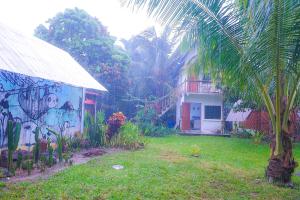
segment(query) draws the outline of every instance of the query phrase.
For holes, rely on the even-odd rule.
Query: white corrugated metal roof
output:
[[[33,77],[41,78],[57,82],[65,83],[74,86],[99,90],[104,91],[108,91],[99,83],[81,66],[66,52],[44,41],[32,36],[26,36],[0,23],[0,69]]]
[[[236,112],[232,109],[231,109],[226,119],[226,121],[237,122],[241,122],[245,121],[251,112],[252,111],[251,109],[247,109],[244,111],[238,111]]]

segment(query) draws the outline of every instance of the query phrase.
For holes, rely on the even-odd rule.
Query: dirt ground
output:
[[[31,175],[27,175],[27,171],[22,170],[18,170],[16,171],[16,175],[5,180],[5,182],[12,183],[20,182],[24,181],[28,181],[32,182],[45,179],[69,167],[70,167],[70,165],[63,163],[57,163],[57,164],[51,167],[52,168],[46,168],[45,172],[41,172],[40,169],[35,169],[31,171]],[[103,148],[99,149],[95,149],[81,150],[83,151],[73,153],[73,158],[72,156],[73,164],[73,165],[77,165],[86,163],[91,160],[99,157],[102,156],[102,155],[94,155],[90,152],[96,152],[99,150],[103,152],[104,151],[105,152],[103,155],[107,154],[111,154],[114,153],[122,151],[120,150],[122,149],[110,148]],[[88,155],[86,154],[92,154],[90,155],[86,156]]]

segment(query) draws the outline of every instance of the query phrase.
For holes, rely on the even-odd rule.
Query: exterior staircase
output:
[[[163,116],[165,113],[169,111],[172,107],[176,105],[178,95],[177,88],[176,88],[171,91],[171,92],[166,95],[148,103],[147,106],[147,107],[152,108],[154,109],[159,117]]]

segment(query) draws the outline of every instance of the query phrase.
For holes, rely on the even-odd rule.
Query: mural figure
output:
[[[34,137],[34,130],[38,125],[41,129],[41,137],[45,139],[49,138],[54,139],[54,137],[47,131],[47,127],[67,135],[80,131],[80,122],[81,106],[80,102],[82,98],[82,89],[60,84],[54,83],[50,81],[28,77],[23,75],[2,71],[0,74],[0,148],[5,147],[7,142],[7,136],[5,132],[6,126],[8,120],[13,120],[21,122],[22,126],[20,140],[19,144],[29,147],[35,142]]]

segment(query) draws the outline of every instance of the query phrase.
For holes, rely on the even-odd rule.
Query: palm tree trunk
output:
[[[271,155],[268,166],[266,170],[266,176],[269,182],[282,184],[289,185],[291,182],[291,178],[295,168],[297,167],[297,162],[294,160],[293,153],[292,138],[291,140],[292,135],[290,131],[289,131],[291,127],[291,123],[288,123],[288,131],[284,131],[282,127],[280,133],[280,137],[276,137],[277,133],[272,135],[274,136],[273,137],[270,145],[271,151]],[[278,143],[282,143],[279,145],[282,147],[280,152],[277,152]]]

